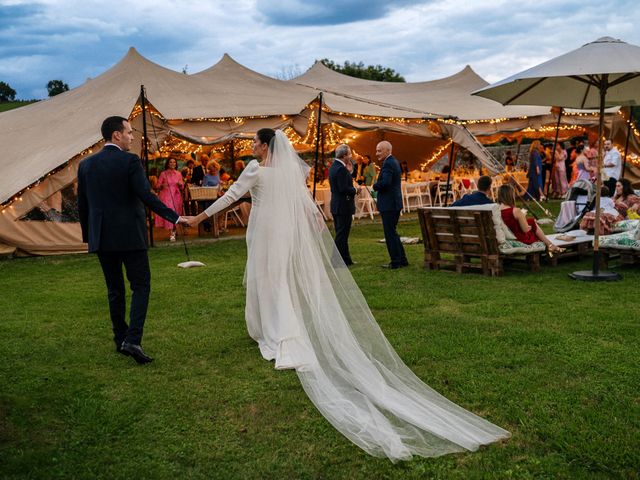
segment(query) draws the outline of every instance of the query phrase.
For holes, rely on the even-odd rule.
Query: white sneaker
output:
[[[176,236],[175,232],[171,234],[169,240],[171,242],[175,242],[176,240]]]

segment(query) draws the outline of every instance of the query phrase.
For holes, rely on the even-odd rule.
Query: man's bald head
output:
[[[376,151],[376,158],[380,161],[384,161],[392,152],[392,146],[390,142],[386,141],[382,141],[377,144]]]

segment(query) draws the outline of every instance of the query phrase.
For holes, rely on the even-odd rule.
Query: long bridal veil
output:
[[[261,247],[269,250],[269,278],[278,282],[279,293],[286,296],[296,315],[300,351],[296,371],[307,395],[326,419],[350,440],[372,455],[385,456],[394,461],[417,455],[428,457],[468,450],[476,450],[479,446],[509,437],[509,433],[451,402],[421,381],[403,362],[386,339],[374,318],[361,292],[337,251],[332,237],[305,184],[308,169],[298,156],[284,133],[277,131],[264,165],[270,172],[259,202],[262,214],[251,220],[257,222],[256,232],[266,231],[277,232],[277,241]],[[258,236],[252,242],[262,242]]]

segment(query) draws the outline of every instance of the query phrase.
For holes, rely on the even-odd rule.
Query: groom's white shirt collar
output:
[[[346,167],[346,165],[341,159],[337,158],[335,158],[335,162],[336,161],[340,163],[344,166]]]
[[[108,142],[104,144],[104,147],[111,146],[115,147],[122,151],[122,148],[115,144],[110,142]]]

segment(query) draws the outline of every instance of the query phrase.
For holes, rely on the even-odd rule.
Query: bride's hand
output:
[[[202,220],[202,218],[200,218],[202,214],[199,215],[194,217],[189,217],[187,218],[189,226],[190,227],[196,227]]]

